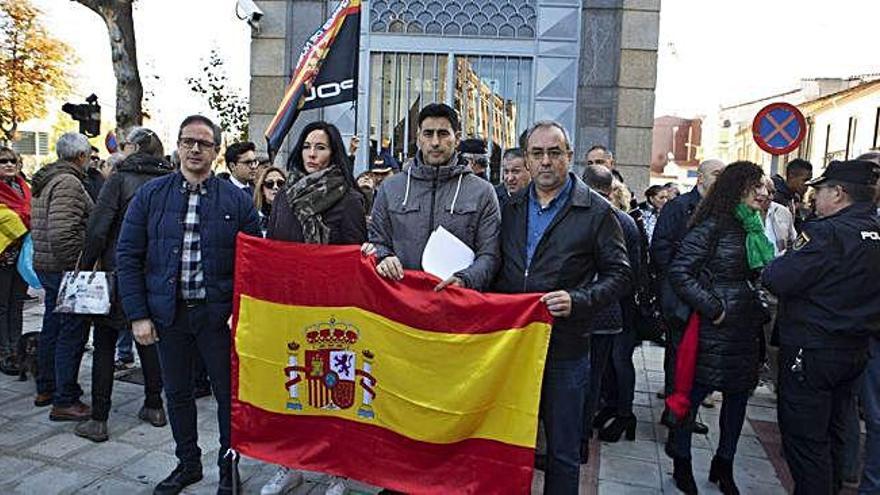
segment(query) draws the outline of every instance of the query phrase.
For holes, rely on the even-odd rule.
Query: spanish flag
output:
[[[11,245],[27,233],[30,227],[31,201],[31,191],[25,180],[20,176],[16,176],[15,180],[22,192],[21,194],[5,181],[0,180],[0,254]]]
[[[438,293],[432,290],[438,280],[422,272],[408,271],[401,282],[389,282],[376,275],[373,259],[363,257],[356,246],[305,245],[238,236],[233,322],[232,388],[232,445],[241,453],[268,462],[357,479],[373,485],[409,493],[528,493],[531,486],[542,376],[551,328],[551,317],[537,294],[511,295],[484,294],[454,286]]]

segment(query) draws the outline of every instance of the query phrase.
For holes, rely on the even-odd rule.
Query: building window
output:
[[[493,171],[497,171],[502,150],[518,146],[518,138],[532,119],[532,59],[519,57],[452,55],[451,64],[448,54],[385,52],[373,52],[370,60],[372,85],[370,91],[369,117],[372,145],[390,150],[401,162],[411,158],[416,152],[417,115],[421,108],[432,102],[450,102],[459,113],[463,138],[477,137],[486,141]],[[447,81],[453,84],[449,89]]]
[[[830,160],[830,156],[829,152],[831,132],[831,126],[829,123],[826,128],[826,136],[824,150],[824,166],[828,164]]]
[[[876,150],[880,144],[880,107],[878,107],[876,112],[875,121],[875,126],[873,139],[872,148]]]
[[[49,155],[49,134],[46,132],[37,132],[37,154],[42,156],[43,155]]]
[[[798,147],[798,158],[809,160],[811,156],[812,151],[814,127],[814,122],[812,117],[806,117],[806,126],[807,126],[805,138],[801,145]]]
[[[371,145],[388,150],[401,161],[406,159],[414,154],[418,111],[429,102],[446,102],[448,56],[444,54],[398,53],[383,52],[371,54],[370,64],[371,70],[371,80],[369,114]]]
[[[844,159],[847,160],[850,158],[850,153],[855,149],[856,131],[857,131],[858,119],[855,117],[850,117],[848,120],[848,126],[846,146],[844,155]]]
[[[17,140],[12,143],[13,150],[22,155],[33,156],[43,156],[49,154],[49,136],[47,132],[19,131]]]
[[[438,35],[451,36],[475,36],[495,38],[517,38],[534,39],[536,30],[536,0],[497,0],[489,3],[484,0],[375,0],[370,3],[370,27],[372,32]]]
[[[455,90],[453,102],[462,119],[462,134],[464,138],[473,137],[484,139],[487,143],[493,166],[499,163],[501,150],[518,146],[518,137],[531,121],[529,101],[532,93],[531,82],[531,59],[525,58],[482,56],[455,56]]]

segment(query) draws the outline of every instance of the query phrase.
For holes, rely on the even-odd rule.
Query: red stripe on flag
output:
[[[4,181],[0,181],[0,202],[8,207],[18,215],[26,228],[30,230],[32,192],[26,181],[19,175],[14,179],[21,189],[22,193],[20,194]]]
[[[552,322],[552,317],[536,295],[487,294],[450,286],[441,292],[432,291],[439,279],[422,272],[406,271],[406,283],[387,281],[376,274],[373,258],[364,258],[359,251],[359,246],[312,245],[262,239],[239,234],[236,260],[235,293],[280,304],[306,306],[357,307],[379,314],[389,319],[417,329],[447,333],[480,334],[521,328],[533,322]],[[406,299],[408,306],[395,303]],[[236,300],[235,313],[237,318],[238,305]]]
[[[435,444],[413,440],[380,427],[330,417],[292,416],[267,412],[248,404],[234,400],[232,408],[232,446],[241,453],[267,462],[348,477],[381,487],[414,494],[489,493],[528,493],[531,484],[535,450],[483,439],[471,439],[451,444]]]

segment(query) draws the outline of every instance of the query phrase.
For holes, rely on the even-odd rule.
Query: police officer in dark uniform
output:
[[[840,455],[845,435],[846,417],[855,411],[854,398],[861,374],[867,361],[869,336],[880,334],[880,222],[874,215],[873,198],[879,173],[872,162],[855,160],[830,163],[824,174],[808,183],[816,189],[814,198],[817,218],[807,222],[793,248],[765,268],[762,277],[765,286],[779,297],[780,365],[778,415],[785,456],[795,483],[795,495],[827,495],[838,492],[842,484]]]

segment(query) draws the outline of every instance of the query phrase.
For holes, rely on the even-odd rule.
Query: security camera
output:
[[[264,14],[262,10],[255,4],[253,0],[238,0],[236,6],[236,16],[242,20],[246,20],[251,27],[258,30],[260,26],[260,21]]]

